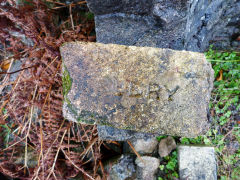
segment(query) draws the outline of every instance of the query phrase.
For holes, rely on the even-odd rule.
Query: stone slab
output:
[[[68,73],[72,80],[71,87],[66,95],[63,110],[64,117],[70,120],[90,124],[108,125],[116,128],[132,130],[140,132],[166,134],[179,136],[192,137],[203,134],[207,129],[208,123],[207,110],[213,83],[213,71],[210,64],[206,60],[204,55],[200,53],[145,47],[126,46],[111,44],[74,42],[64,44],[61,48],[61,53],[64,63],[63,70]]]
[[[215,154],[214,147],[194,146],[186,146],[182,145],[178,147],[178,153],[179,171],[180,179],[185,180],[185,179],[192,180],[217,180],[217,164]]]

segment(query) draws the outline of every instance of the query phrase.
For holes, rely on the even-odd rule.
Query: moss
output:
[[[94,14],[90,12],[87,12],[86,15],[87,19],[90,20],[94,20]]]
[[[82,122],[88,124],[95,124],[96,122],[103,125],[110,125],[107,121],[107,117],[100,116],[98,113],[94,112],[93,112],[82,110],[79,115],[78,108],[74,106],[68,98],[67,95],[71,89],[72,85],[72,79],[68,70],[66,66],[64,66],[63,74],[62,79],[63,86],[63,90],[64,100],[66,104],[67,102],[67,107],[70,113],[72,113],[75,117],[78,122]]]
[[[107,122],[107,118],[106,116],[102,116],[100,115],[96,112],[94,112],[83,110],[79,113],[77,107],[73,105],[67,97],[65,97],[65,101],[67,104],[68,111],[73,115],[74,115],[75,119],[80,123],[93,124],[97,123],[98,124],[111,126],[111,124]]]
[[[68,94],[71,89],[72,85],[72,79],[69,72],[66,67],[67,66],[64,66],[63,77],[62,75],[63,90],[63,94],[66,100],[66,95]]]

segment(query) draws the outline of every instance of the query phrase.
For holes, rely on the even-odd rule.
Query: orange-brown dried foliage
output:
[[[0,40],[2,45],[12,54],[11,58],[15,60],[21,60],[22,66],[16,79],[12,84],[5,87],[5,92],[1,97],[0,123],[7,126],[11,129],[9,142],[6,148],[0,147],[0,172],[11,177],[23,179],[67,179],[81,173],[85,179],[94,179],[99,176],[97,172],[101,157],[100,150],[101,141],[98,138],[96,127],[68,122],[62,117],[62,103],[63,99],[61,71],[61,56],[58,48],[65,42],[78,40],[79,41],[95,41],[95,36],[90,34],[94,29],[94,22],[83,16],[79,15],[77,11],[69,11],[70,4],[59,8],[49,8],[43,1],[37,0],[25,0],[23,5],[17,5],[11,0],[2,0],[0,3]],[[22,38],[14,36],[12,32],[17,32],[26,36],[31,45],[27,44]],[[61,14],[64,10],[73,14],[71,21],[70,16],[64,17]],[[7,116],[2,113],[3,108],[7,111]],[[37,164],[29,163],[33,158]],[[81,2],[80,6],[87,6]],[[10,76],[12,72],[9,72],[6,76]],[[59,4],[52,3],[54,6]]]

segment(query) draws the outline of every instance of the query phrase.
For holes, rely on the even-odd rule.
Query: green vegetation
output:
[[[1,133],[0,131],[0,136],[4,137],[3,138],[3,142],[4,148],[7,148],[10,140],[11,130],[6,124],[2,125],[0,123],[0,126],[2,129]]]
[[[211,101],[209,106],[212,119],[212,125],[209,131],[206,135],[193,138],[175,138],[176,141],[181,144],[193,144],[214,146],[218,161],[218,178],[222,180],[228,180],[232,179],[235,180],[240,179],[240,127],[239,128],[240,120],[240,52],[227,52],[215,51],[210,47],[209,51],[205,53],[207,60],[212,64],[215,74],[214,88],[212,92]],[[176,151],[173,151],[168,158],[164,158],[159,168],[165,173],[164,178],[159,176],[159,180],[164,179],[173,179],[173,177],[178,177],[177,170],[178,172]],[[159,137],[156,139],[160,140],[163,137]]]
[[[66,96],[71,89],[72,85],[72,79],[69,72],[65,66],[64,65],[63,77],[62,75],[63,90],[63,94],[65,98]]]

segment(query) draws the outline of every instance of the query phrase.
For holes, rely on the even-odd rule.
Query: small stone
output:
[[[216,159],[214,151],[214,147],[193,146],[185,146],[181,145],[178,149],[179,169],[180,179],[199,180],[217,180],[217,166]]]
[[[168,156],[170,154],[172,150],[176,149],[176,143],[174,139],[175,138],[173,138],[170,136],[168,136],[168,137],[161,140],[159,144],[159,148],[158,151],[160,156],[163,157]]]
[[[132,144],[134,148],[138,153],[142,155],[151,154],[157,149],[158,142],[156,138],[154,137],[152,138],[140,139],[130,140],[130,141]],[[130,146],[131,152],[133,152]]]
[[[136,171],[134,163],[134,156],[130,155],[121,155],[120,157],[114,158],[108,161],[104,167],[104,168],[107,172],[109,175],[108,177],[112,180],[122,180],[131,179],[135,179],[136,175]]]
[[[135,162],[137,165],[137,179],[140,180],[152,180],[156,179],[155,173],[156,174],[160,164],[160,160],[154,157],[146,156],[142,156],[140,160],[138,157],[135,161]]]

